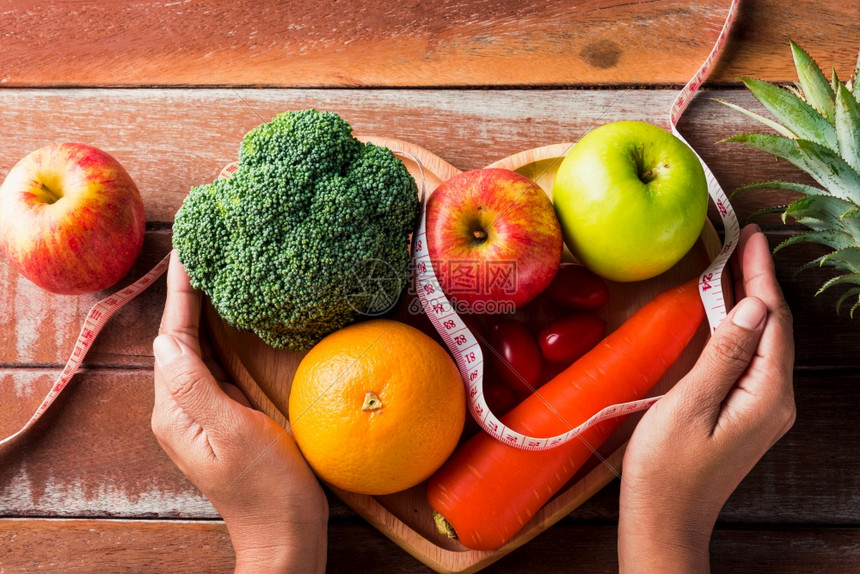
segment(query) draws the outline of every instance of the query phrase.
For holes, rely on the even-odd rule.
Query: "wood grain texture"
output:
[[[685,82],[708,52],[724,16],[729,0],[585,0],[581,1],[447,0],[395,4],[368,0],[262,2],[106,0],[6,0],[0,10],[0,179],[25,154],[52,141],[84,141],[116,154],[142,188],[149,224],[144,255],[133,274],[148,269],[170,247],[169,223],[190,186],[208,181],[235,156],[242,134],[279,111],[311,106],[339,111],[363,134],[391,136],[424,146],[462,170],[477,167],[519,151],[576,138],[593,125],[617,119],[642,119],[663,125],[674,91],[664,88]],[[152,403],[151,342],[161,316],[163,281],[112,320],[78,376],[41,423],[20,441],[0,453],[0,572],[230,572],[234,559],[226,529],[214,509],[166,457],[148,428]],[[797,423],[742,483],[723,509],[711,546],[714,572],[860,572],[860,473],[857,376],[860,365],[860,322],[832,313],[836,293],[811,297],[827,272],[817,269],[793,278],[795,265],[821,253],[814,247],[797,247],[777,257],[777,272],[795,316]],[[857,56],[857,4],[847,0],[743,0],[737,26],[709,84],[684,117],[681,129],[729,190],[758,179],[803,179],[792,166],[719,139],[758,127],[708,98],[717,97],[762,111],[736,81],[745,74],[783,83],[796,80],[787,44],[789,36],[807,48],[826,71],[834,65],[843,79],[849,77]],[[96,298],[60,299],[26,285],[0,260],[0,436],[27,419],[65,361],[82,315]],[[617,480],[555,526],[489,568],[487,572],[616,572]],[[428,572],[330,493],[329,572]],[[740,196],[734,204],[742,218],[761,207],[787,201],[791,197],[774,191]],[[762,221],[772,245],[799,229],[771,218]],[[531,88],[603,87],[596,90]],[[364,86],[395,89],[343,89]]]
[[[642,120],[668,127],[668,110],[676,94],[676,90],[355,90],[145,89],[17,90],[0,90],[0,136],[5,144],[0,151],[0,178],[29,151],[56,141],[82,141],[109,151],[126,167],[142,192],[149,223],[169,223],[191,186],[212,181],[224,165],[236,160],[241,139],[248,130],[284,111],[314,107],[337,112],[352,124],[356,134],[391,137],[424,147],[461,170],[478,168],[525,150],[578,139],[592,128],[615,120]],[[684,116],[679,128],[710,166],[727,192],[754,181],[779,178],[808,181],[799,169],[738,144],[716,142],[736,134],[759,129],[757,123],[713,100],[722,99],[766,113],[746,90],[720,89],[702,91]],[[741,195],[733,202],[742,219],[760,207],[786,201],[791,195],[777,192],[753,192]]]
[[[37,570],[85,574],[95,571],[123,572],[232,572],[235,560],[225,525],[219,521],[22,520],[0,519],[0,566],[5,574],[28,574]],[[754,570],[784,574],[852,572],[860,559],[860,528],[755,528],[718,526],[714,534],[711,550],[713,571],[730,574],[745,574]],[[483,571],[489,574],[536,574],[557,572],[611,574],[617,572],[616,529],[613,525],[565,525],[556,527]],[[429,573],[428,569],[407,555],[382,535],[352,521],[334,521],[330,526],[327,572],[378,574],[396,572],[406,574]]]
[[[224,165],[234,160],[244,132],[281,111],[314,106],[337,111],[355,126],[356,133],[393,136],[422,146],[461,169],[478,168],[511,154],[551,143],[571,141],[595,125],[618,119],[640,119],[664,125],[674,90],[635,91],[619,90],[472,91],[440,90],[115,90],[0,90],[0,138],[0,178],[26,153],[54,141],[86,141],[113,153],[139,183],[151,228],[142,260],[129,277],[141,274],[169,250],[168,226],[190,187],[212,180]],[[19,277],[2,258],[0,268],[0,364],[58,364],[66,361],[82,317],[97,297],[69,298],[44,294]],[[796,319],[797,365],[860,366],[860,322],[833,311],[839,291],[812,298],[828,270],[815,270],[793,277],[796,266],[822,253],[814,247],[794,247],[777,256],[777,270]],[[736,144],[715,143],[728,136],[757,128],[747,118],[712,100],[718,98],[762,110],[745,90],[706,90],[694,101],[681,123],[681,130],[708,163],[728,192],[750,182],[768,179],[810,180],[792,165]],[[164,282],[160,282],[111,322],[88,360],[93,365],[125,364],[143,366],[151,364],[151,339],[160,319]],[[733,202],[742,220],[761,207],[786,203],[792,196],[783,192],[760,191],[741,195]],[[772,217],[760,220],[774,244],[799,228]]]
[[[684,84],[708,54],[727,13],[728,0],[639,0],[523,1],[455,0],[398,3],[367,0],[331,3],[324,0],[242,3],[221,0],[208,2],[149,2],[141,0],[52,0],[40,3],[12,0],[0,14],[0,82],[9,86],[247,85],[282,86],[460,86]],[[823,5],[815,0],[745,0],[724,60],[714,73],[714,82],[736,82],[739,75],[754,75],[770,80],[793,81],[795,77],[787,44],[789,36],[806,47],[825,65],[849,72],[856,58],[856,4],[838,1]]]
[[[85,296],[63,296],[45,292],[27,280],[13,268],[5,257],[0,258],[0,335],[0,366],[65,364],[72,351],[84,320],[91,307],[101,299],[131,283],[153,268],[171,249],[169,232],[150,232],[146,234],[141,256],[125,278],[109,289]],[[166,292],[165,281],[161,278],[110,319],[84,361],[84,366],[105,366],[152,367],[152,339],[156,336]]]
[[[49,294],[34,287],[12,269],[5,258],[0,258],[0,283],[6,287],[0,290],[0,367],[21,365],[58,366],[67,360],[87,310],[99,297],[88,296],[77,299]],[[822,283],[833,274],[827,269],[814,269],[795,275],[794,271],[803,262],[811,260],[825,252],[817,246],[796,246],[776,255],[777,276],[793,313],[796,350],[796,365],[803,368],[860,366],[860,319],[851,319],[845,308],[837,315],[835,305],[841,290],[837,287],[819,296],[813,296]],[[160,280],[109,322],[84,363],[90,367],[115,366],[147,368],[152,365],[151,344],[160,323],[165,293],[164,281]],[[124,282],[130,282],[152,267],[170,248],[170,230],[161,229],[148,232],[144,255]],[[790,232],[779,227],[768,230],[769,241],[773,247],[788,237]]]
[[[98,369],[80,373],[33,429],[17,441],[0,448],[0,516],[61,516],[218,518],[214,508],[185,478],[159,446],[149,427],[153,401],[153,382],[151,370]],[[55,369],[20,369],[0,369],[0,436],[5,436],[23,425],[44,397],[59,372]]]
[[[16,444],[0,450],[0,516],[73,516],[147,518],[217,518],[215,510],[171,463],[151,434],[150,421],[153,397],[151,371],[100,369],[81,373],[35,429]],[[795,380],[798,419],[794,427],[761,461],[726,504],[721,518],[727,522],[809,524],[856,524],[860,511],[860,457],[855,446],[860,443],[860,428],[856,423],[856,412],[860,411],[856,372],[799,372]],[[41,399],[58,370],[4,369],[0,371],[0,436],[21,425]],[[618,489],[614,483],[564,520],[577,523],[617,519]],[[333,518],[356,516],[345,505],[329,495]]]
[[[4,574],[42,572],[86,573],[97,572],[231,572],[235,559],[227,529],[222,522],[201,521],[193,522],[86,520],[17,520],[0,518],[0,569]]]

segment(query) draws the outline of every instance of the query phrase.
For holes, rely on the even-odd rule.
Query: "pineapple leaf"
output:
[[[807,167],[806,171],[820,184],[834,196],[860,204],[860,175],[848,163],[832,150],[813,142],[799,139],[795,142],[798,149],[803,156]]]
[[[805,170],[806,166],[803,157],[795,144],[795,140],[783,137],[766,134],[740,134],[721,140],[724,142],[733,142],[742,143],[748,146],[771,154],[787,160],[794,164],[798,167]]]
[[[855,287],[850,289],[843,293],[837,301],[836,306],[836,310],[839,314],[842,305],[847,299],[851,297],[860,295],[860,287]],[[858,297],[858,303],[860,303],[860,297]],[[853,307],[852,309],[852,319],[853,317]]]
[[[774,254],[791,245],[799,243],[816,243],[824,245],[836,250],[843,249],[855,245],[855,242],[849,234],[840,231],[828,230],[818,230],[816,231],[803,232],[791,236],[776,246],[773,251]]]
[[[732,103],[718,99],[713,99],[716,101],[740,112],[771,128],[780,134],[788,138],[794,139],[798,136],[786,127],[771,119],[751,111]]]
[[[860,204],[860,176],[843,160],[830,150],[812,142],[804,140],[795,140],[767,134],[742,134],[722,140],[730,142],[738,142],[787,160],[806,172],[827,190],[831,195]]]
[[[826,256],[827,255],[823,255],[805,263],[796,269],[792,275],[793,279],[802,272],[814,268],[821,267],[824,265],[823,261]]]
[[[836,95],[840,84],[838,77],[835,67],[833,67],[832,70],[831,88]]]
[[[841,228],[847,233],[852,235],[859,244],[860,242],[860,210],[856,207],[844,213],[841,217]]]
[[[825,282],[814,295],[818,296],[831,287],[839,284],[850,283],[860,285],[860,273],[853,272],[855,273],[849,273],[832,278]]]
[[[856,172],[860,174],[860,106],[844,85],[839,84],[838,93],[836,101],[835,123],[839,149],[839,153]]]
[[[742,81],[757,99],[788,129],[800,138],[820,142],[833,150],[837,149],[835,129],[828,119],[817,112],[813,107],[787,91],[767,82],[751,78],[741,78]]]
[[[853,95],[858,103],[860,103],[860,51],[858,51],[857,63],[856,63],[854,76],[853,79]]]
[[[799,85],[796,83],[792,85],[788,85],[782,86],[797,97],[802,100],[804,96]]]
[[[817,231],[828,231],[833,229],[833,227],[827,223],[821,221],[817,219],[805,217],[797,217],[796,220],[799,223],[812,230]],[[785,223],[785,220],[782,221]]]
[[[777,213],[783,214],[783,223],[784,221],[784,212],[787,206],[784,205],[780,206],[776,206],[763,208],[755,211],[748,216],[747,220],[752,220],[762,216]]]
[[[827,265],[833,266],[838,268],[850,270],[852,272],[856,273],[860,272],[860,247],[856,246],[852,246],[831,252],[823,257],[819,264],[822,266]]]
[[[783,190],[795,192],[807,195],[828,195],[825,190],[812,186],[804,184],[774,180],[769,180],[750,184],[737,188],[731,195],[732,198],[743,192],[754,189],[764,189]]]
[[[831,196],[818,195],[802,197],[785,208],[783,217],[790,216],[799,221],[805,218],[812,218],[826,224],[829,229],[842,229],[842,216],[856,207],[854,204]]]
[[[791,40],[790,45],[792,51],[800,85],[808,103],[831,123],[834,118],[834,102],[835,94],[834,90],[828,82],[821,70],[808,53]]]

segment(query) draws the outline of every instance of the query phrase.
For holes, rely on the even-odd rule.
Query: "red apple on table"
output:
[[[144,206],[137,186],[117,160],[102,150],[82,143],[60,143],[39,149],[26,156],[13,167],[0,188],[0,247],[17,270],[42,289],[59,294],[84,294],[108,288],[127,274],[141,251],[145,228]]]
[[[563,246],[561,229],[548,196],[535,182],[509,169],[485,168],[461,173],[446,181],[431,194],[427,201],[427,242],[429,254],[441,286],[448,296],[468,305],[457,309],[464,312],[483,313],[510,312],[534,299],[552,280],[560,264]]]

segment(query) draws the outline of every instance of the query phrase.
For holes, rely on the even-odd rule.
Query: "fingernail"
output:
[[[755,298],[747,298],[740,301],[736,307],[732,316],[732,322],[738,326],[748,330],[756,330],[762,325],[767,313],[767,309],[763,302]]]
[[[170,335],[163,334],[156,337],[153,343],[153,349],[156,362],[161,365],[167,364],[183,354],[183,350],[177,339]]]

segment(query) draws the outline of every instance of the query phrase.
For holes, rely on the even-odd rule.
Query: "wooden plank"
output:
[[[226,527],[219,521],[22,520],[0,519],[0,565],[5,573],[12,574],[47,570],[73,573],[99,571],[122,572],[231,572],[234,564],[234,557]],[[715,572],[746,573],[754,569],[783,573],[852,572],[860,569],[860,528],[754,528],[717,526],[711,545],[712,567]],[[617,573],[616,532],[615,525],[562,525],[550,530],[481,572],[507,574],[553,572]],[[357,565],[363,573],[426,573],[430,571],[378,533],[359,523],[337,521],[330,524],[327,571],[331,573],[355,573]]]
[[[0,16],[0,26],[4,31],[0,47],[0,82],[8,86],[249,85],[284,86],[423,86],[680,84],[686,82],[709,53],[727,12],[728,0],[706,0],[692,4],[682,0],[586,0],[573,3],[563,1],[461,0],[407,5],[367,0],[333,3],[320,0],[249,4],[225,1],[152,3],[139,0],[54,0],[34,5],[30,2],[10,1]],[[735,82],[741,74],[783,81],[795,79],[786,37],[805,45],[826,66],[836,65],[845,77],[856,59],[856,6],[847,1],[823,5],[815,0],[748,0],[742,3],[738,27],[723,61],[713,77],[715,82]]]
[[[116,156],[136,181],[144,197],[148,222],[169,223],[191,186],[212,181],[224,165],[236,159],[240,140],[247,131],[283,111],[314,107],[338,112],[352,124],[357,134],[387,136],[420,145],[462,170],[482,167],[518,152],[551,144],[575,141],[593,127],[616,120],[643,120],[667,127],[668,110],[676,94],[676,90],[310,90],[154,89],[8,90],[0,90],[0,135],[5,143],[0,152],[0,177],[30,151],[56,141],[82,141],[101,148]],[[807,181],[799,170],[764,153],[751,151],[739,144],[717,143],[728,136],[759,129],[756,123],[712,100],[718,97],[762,112],[762,108],[746,90],[706,90],[694,102],[680,124],[681,131],[703,156],[727,191],[758,180],[783,179]],[[776,192],[753,192],[739,196],[734,203],[741,218],[764,206],[786,201],[791,196]]]
[[[144,257],[131,276],[147,269],[170,248],[165,230],[190,186],[211,180],[223,165],[234,159],[242,134],[282,110],[316,106],[341,112],[360,134],[388,134],[423,146],[463,169],[476,168],[516,152],[553,142],[572,141],[596,124],[618,119],[643,119],[665,125],[665,112],[676,93],[672,90],[634,91],[548,90],[544,91],[352,90],[117,90],[0,90],[0,134],[5,144],[0,151],[0,177],[30,150],[56,140],[86,141],[114,153],[133,175],[142,190],[151,227]],[[83,315],[97,297],[68,298],[45,295],[18,277],[4,260],[0,265],[0,279],[7,288],[0,292],[0,363],[57,364],[66,360]],[[756,128],[748,119],[710,99],[716,97],[762,110],[745,90],[710,90],[694,102],[680,127],[729,191],[753,181],[778,178],[809,182],[795,167],[739,145],[716,143],[724,137]],[[798,365],[857,364],[858,323],[832,312],[837,293],[811,298],[827,271],[814,271],[792,278],[797,262],[815,257],[815,247],[789,249],[777,258],[780,276],[797,319]],[[91,364],[121,364],[145,366],[151,364],[149,345],[160,315],[163,287],[162,282],[115,318],[91,355]],[[785,203],[792,198],[786,193],[762,191],[743,194],[734,203],[741,219],[764,206]],[[785,227],[773,216],[761,222],[772,231],[797,230],[798,226]],[[835,343],[817,336],[825,327],[836,339]]]
[[[860,407],[860,398],[856,392],[857,372],[804,372],[795,374],[797,418],[794,426],[764,457],[742,482],[726,503],[720,515],[722,522],[768,524],[795,523],[857,525],[860,517],[860,457],[855,446],[860,438],[855,414]],[[615,481],[566,518],[569,522],[617,520],[619,484]]]
[[[164,453],[152,434],[149,421],[153,402],[152,375],[149,371],[95,370],[79,374],[38,424],[19,440],[0,450],[0,516],[202,517],[218,518],[214,508],[187,480]],[[4,369],[0,371],[0,436],[6,436],[24,424],[40,402],[58,374],[58,370]]]
[[[803,264],[831,251],[819,245],[791,246],[775,255],[777,276],[793,315],[796,352],[796,365],[805,368],[814,368],[818,366],[841,367],[856,367],[858,363],[860,334],[860,313],[851,318],[849,308],[858,301],[856,297],[843,304],[840,312],[836,313],[836,302],[845,290],[846,286],[836,286],[817,296],[817,292],[825,281],[838,275],[832,268],[816,268],[796,274],[797,269]],[[773,232],[768,234],[771,246],[775,246],[789,237],[787,232]]]
[[[87,312],[100,295],[76,297],[56,296],[40,290],[18,275],[4,258],[0,257],[0,285],[8,286],[0,291],[0,367],[24,365],[54,366],[64,364],[68,358]],[[817,245],[792,247],[776,255],[778,278],[794,315],[796,365],[803,368],[860,366],[860,319],[851,319],[847,304],[838,315],[834,309],[842,290],[839,286],[819,296],[814,295],[822,283],[834,275],[831,269],[814,269],[795,275],[796,267],[826,252]],[[86,367],[119,366],[149,368],[152,364],[151,342],[157,333],[163,307],[165,288],[163,278],[111,319],[85,361]],[[123,282],[128,283],[150,269],[170,248],[170,232],[166,229],[148,231],[144,256]],[[788,237],[790,232],[778,228],[767,231],[773,247]],[[829,337],[820,337],[825,331]]]
[[[748,573],[756,570],[786,574],[803,573],[855,572],[860,568],[860,534],[856,529],[796,528],[779,529],[722,527],[718,525],[713,535],[710,554],[712,571],[723,573]],[[566,525],[549,531],[482,572],[488,574],[542,572],[618,573],[616,530],[614,526],[587,525],[583,526]]]
[[[421,145],[464,169],[479,167],[507,155],[551,142],[571,141],[594,125],[613,119],[644,119],[662,124],[675,91],[520,91],[386,90],[365,92],[350,90],[91,90],[0,90],[0,134],[5,144],[0,151],[0,178],[21,157],[36,147],[58,140],[86,141],[115,153],[139,182],[152,228],[143,258],[129,278],[142,274],[169,249],[168,225],[190,186],[211,180],[223,165],[234,159],[243,133],[281,110],[314,106],[340,111],[362,134],[386,133]],[[76,298],[52,296],[38,290],[14,273],[4,259],[0,264],[0,280],[6,288],[0,292],[0,363],[57,364],[66,361],[82,318],[97,296]],[[821,253],[814,247],[793,247],[777,257],[779,274],[796,317],[798,365],[857,365],[860,323],[833,312],[838,290],[813,299],[812,295],[829,271],[814,271],[791,277],[798,264]],[[712,96],[755,107],[753,98],[743,90],[712,90],[696,100],[680,127],[729,191],[753,181],[777,178],[809,182],[795,167],[739,145],[715,143],[725,137],[755,128],[745,117],[711,100]],[[164,292],[161,282],[113,320],[90,358],[91,364],[150,365],[150,339],[158,323]],[[766,191],[743,194],[733,202],[742,220],[760,207],[790,202],[790,194]],[[797,226],[783,226],[775,216],[761,221],[771,231],[774,244]],[[816,336],[824,329],[832,333],[835,341]]]
[[[151,372],[101,369],[80,374],[39,425],[17,443],[0,451],[0,516],[80,516],[140,518],[145,517],[176,518],[191,517],[216,518],[218,514],[163,453],[151,433],[152,383]],[[854,414],[860,409],[860,395],[856,391],[857,370],[842,372],[798,373],[795,382],[798,418],[794,428],[766,456],[741,485],[724,509],[723,520],[734,522],[817,524],[856,524],[860,513],[860,457],[855,446],[860,442],[860,431]],[[57,370],[4,369],[0,371],[0,436],[4,436],[22,424],[42,399]],[[565,519],[573,523],[613,520],[617,517],[617,486],[612,486]],[[329,497],[333,517],[355,516],[334,497]]]
[[[197,521],[178,522],[93,520],[42,520],[0,519],[0,570],[6,574],[39,572],[43,571],[72,573],[107,572],[232,572],[235,559],[228,532],[223,522]]]
[[[142,254],[126,278],[110,289],[84,296],[67,296],[55,295],[41,290],[18,273],[4,257],[0,262],[0,337],[0,366],[15,366],[21,364],[38,364],[49,365],[64,364],[71,354],[87,313],[96,302],[142,276],[170,251],[170,231],[147,232]],[[162,278],[112,317],[98,337],[85,361],[84,366],[115,365],[152,367],[152,339],[156,336],[166,293],[165,282]]]

